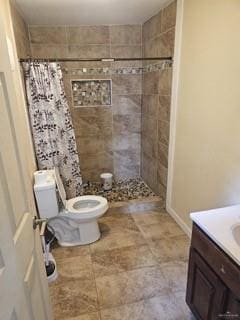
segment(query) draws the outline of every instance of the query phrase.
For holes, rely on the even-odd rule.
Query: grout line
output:
[[[90,257],[92,266],[93,278],[95,286],[97,297],[97,301],[98,309],[97,311],[99,315],[100,319],[100,320],[102,319],[101,316],[100,307],[99,298],[99,294],[96,282],[96,277],[94,268],[92,258],[92,253],[93,255],[91,248],[91,243],[89,246]]]

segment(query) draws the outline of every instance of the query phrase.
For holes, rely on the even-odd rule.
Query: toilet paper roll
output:
[[[34,174],[35,184],[43,184],[47,182],[48,175],[47,171],[36,171]]]

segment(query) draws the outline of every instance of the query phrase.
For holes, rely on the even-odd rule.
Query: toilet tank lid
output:
[[[39,191],[51,189],[55,188],[56,184],[54,179],[52,176],[52,170],[40,170],[42,171],[38,171],[34,172],[34,181],[35,179],[34,185],[34,189],[35,191]]]

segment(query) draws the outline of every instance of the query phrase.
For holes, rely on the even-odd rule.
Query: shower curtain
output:
[[[69,108],[67,102],[64,90],[61,68],[58,63],[29,62],[23,64],[25,79],[29,114],[37,162],[39,170],[50,169],[54,167],[58,167],[66,192],[68,199],[82,194],[82,181],[74,131]]]

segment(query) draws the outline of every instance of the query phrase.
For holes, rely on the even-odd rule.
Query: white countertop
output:
[[[236,242],[232,234],[232,227],[237,224],[240,224],[240,205],[233,206],[204,211],[196,212],[190,214],[192,220],[227,254],[240,266],[240,246]]]

